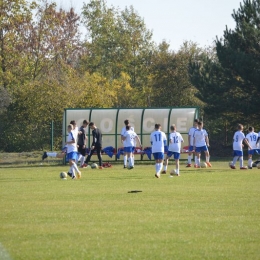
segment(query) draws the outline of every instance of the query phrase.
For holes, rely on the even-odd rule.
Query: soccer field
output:
[[[227,162],[213,162],[213,168],[199,169],[181,167],[181,176],[171,178],[167,175],[162,175],[161,179],[156,179],[154,175],[155,171],[151,161],[151,165],[138,165],[132,170],[123,169],[122,165],[115,165],[111,168],[101,170],[95,169],[82,169],[82,180],[61,180],[58,175],[62,171],[67,171],[68,166],[0,168],[0,199],[1,203],[0,220],[0,259],[38,259],[182,259],[260,259],[260,169],[246,170],[229,170]],[[132,190],[142,190],[138,193],[127,193]]]

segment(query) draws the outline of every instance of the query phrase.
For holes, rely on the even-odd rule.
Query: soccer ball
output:
[[[207,168],[207,164],[204,162],[202,162],[200,166],[202,167],[200,168]]]
[[[98,168],[98,165],[95,163],[94,162],[91,166],[92,169],[94,169]]]
[[[258,163],[257,166],[258,169],[260,169],[260,163]]]
[[[176,170],[174,169],[170,171],[170,175],[173,176],[173,175],[177,175]]]
[[[68,179],[67,178],[67,173],[65,172],[61,172],[60,174],[60,178],[64,180]]]

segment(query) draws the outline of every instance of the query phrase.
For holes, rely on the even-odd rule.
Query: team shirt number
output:
[[[161,134],[154,134],[156,135],[154,135],[156,143],[158,140],[160,143],[161,139]],[[158,135],[158,137],[156,136]]]
[[[173,138],[173,143],[179,143],[178,136],[174,137]]]

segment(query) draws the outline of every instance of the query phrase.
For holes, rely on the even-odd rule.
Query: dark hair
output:
[[[84,124],[88,125],[89,123],[89,121],[87,120],[83,120],[83,124]]]
[[[198,119],[194,119],[194,122],[199,123],[201,121]]]
[[[170,128],[173,132],[174,131],[176,130],[176,125],[174,124],[172,124]]]
[[[200,127],[203,123],[204,122],[198,121],[198,125],[200,125]]]
[[[73,121],[70,121],[70,124],[75,125],[76,125],[76,121],[75,120],[71,120]]]
[[[249,130],[251,133],[254,129],[254,127],[250,126],[249,129]]]
[[[90,122],[89,125],[89,127],[91,127],[95,125],[94,122]]]
[[[126,126],[129,125],[129,120],[127,118],[124,122],[124,123]]]
[[[155,124],[155,129],[159,129],[161,126],[161,124]]]

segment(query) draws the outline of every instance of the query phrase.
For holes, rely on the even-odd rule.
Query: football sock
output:
[[[73,162],[72,167],[75,169],[77,173],[80,172],[75,162]]]
[[[56,157],[57,155],[57,153],[55,152],[47,152],[47,156],[52,157]]]
[[[248,159],[248,166],[251,167],[252,167],[252,158],[250,159]]]
[[[191,163],[192,156],[190,155],[188,155],[188,164],[192,164]]]
[[[130,157],[132,158],[132,166],[134,166],[134,156]]]
[[[239,156],[240,167],[243,167],[243,156],[241,156],[240,158]]]
[[[133,166],[133,157],[129,157],[129,165],[130,167]]]
[[[206,162],[209,162],[209,158],[211,157],[207,156],[206,157]]]
[[[80,160],[80,165],[82,166],[84,164],[85,158],[83,155]]]
[[[167,171],[167,165],[164,165],[164,171]]]
[[[124,155],[124,164],[126,167],[127,163],[127,155]]]
[[[238,160],[239,156],[235,156],[233,159],[232,165],[234,166],[235,165],[237,160]]]
[[[197,158],[197,165],[200,166],[200,158]]]
[[[159,163],[159,174],[163,168],[163,162],[161,163]]]
[[[198,159],[196,155],[194,158],[195,165],[196,164],[198,164]]]

